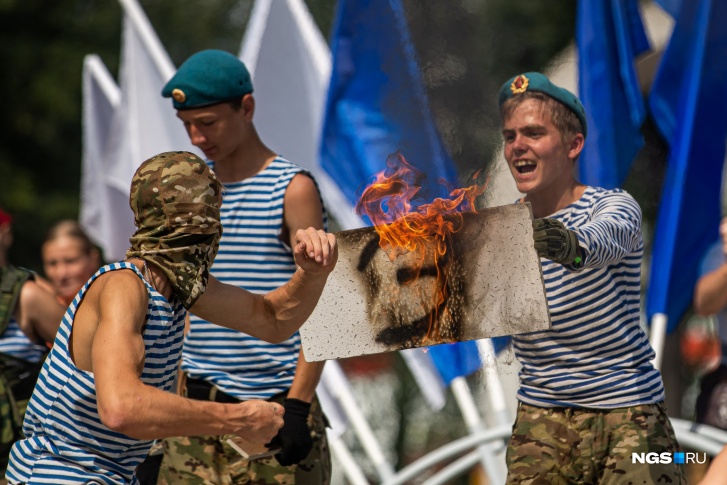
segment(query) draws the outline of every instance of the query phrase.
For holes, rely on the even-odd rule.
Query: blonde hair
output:
[[[506,120],[514,111],[519,106],[526,100],[531,99],[537,100],[541,102],[541,110],[549,112],[553,123],[558,130],[563,141],[569,140],[578,133],[583,133],[583,128],[580,121],[574,112],[562,103],[551,97],[538,91],[526,91],[526,92],[513,96],[508,99],[501,105],[500,110],[501,120]]]
[[[69,237],[78,240],[81,244],[84,253],[88,255],[94,252],[98,252],[98,249],[85,232],[77,221],[68,219],[70,220],[62,220],[53,225],[48,231],[44,240],[43,244],[54,241],[62,237]]]

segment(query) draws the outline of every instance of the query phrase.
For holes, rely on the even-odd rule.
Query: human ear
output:
[[[255,100],[251,94],[245,94],[242,99],[242,107],[244,116],[246,120],[251,121],[253,117],[255,109]]]
[[[571,139],[568,145],[568,158],[575,160],[580,154],[584,146],[585,139],[582,133],[576,133]]]

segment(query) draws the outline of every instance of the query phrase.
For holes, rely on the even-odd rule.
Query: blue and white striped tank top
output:
[[[284,195],[289,184],[295,175],[306,171],[282,158],[276,158],[270,165],[254,176],[239,182],[225,183],[221,211],[223,232],[218,253],[210,272],[222,282],[238,286],[259,294],[266,293],[286,283],[292,276],[296,269],[291,249],[280,238],[284,223],[283,217]],[[224,392],[242,400],[258,398],[265,399],[289,389],[294,377],[300,346],[300,338],[298,333],[280,344],[271,344],[242,333],[210,323],[190,314],[190,329],[185,339],[182,369],[191,377],[211,382]]]
[[[142,275],[132,263],[120,262],[102,267],[86,284],[68,308],[61,324],[52,349],[43,366],[42,371],[26,412],[23,429],[26,438],[15,443],[11,451],[10,462],[6,476],[10,483],[55,484],[137,484],[133,471],[143,461],[153,442],[133,439],[111,430],[103,425],[98,414],[95,386],[93,373],[78,369],[73,363],[68,347],[75,314],[90,285],[102,274],[114,270],[131,269],[143,280]],[[172,389],[181,352],[185,311],[179,302],[171,304],[144,280],[150,296],[143,336],[146,354],[141,379],[144,383],[168,391]]]
[[[38,363],[49,349],[44,344],[32,342],[25,333],[21,330],[17,321],[14,317],[10,317],[7,327],[0,338],[0,353],[4,354],[33,363]]]
[[[518,399],[529,404],[545,407],[564,406],[568,407],[607,408],[623,407],[657,402],[665,399],[661,376],[651,363],[654,353],[640,324],[640,275],[643,247],[641,232],[641,210],[636,201],[624,191],[587,187],[583,196],[577,201],[549,217],[560,220],[568,228],[575,231],[582,246],[588,249],[583,271],[573,272],[547,259],[541,259],[546,294],[552,325],[552,330],[513,336],[515,353],[522,365]]]

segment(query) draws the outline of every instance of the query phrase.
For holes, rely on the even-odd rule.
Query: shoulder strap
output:
[[[34,278],[32,272],[27,270],[10,265],[4,268],[0,268],[0,336],[6,329],[10,318],[13,313],[19,297],[21,288],[26,281]]]

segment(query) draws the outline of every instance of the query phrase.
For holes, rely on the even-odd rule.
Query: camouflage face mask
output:
[[[175,295],[188,310],[205,290],[209,276],[209,269],[215,257],[222,231],[219,209],[221,186],[214,174],[201,159],[189,152],[168,152],[157,155],[146,161],[138,168],[132,180],[130,198],[130,205],[134,214],[137,230],[130,240],[131,247],[126,254],[127,258],[139,258],[161,269],[170,281]]]

